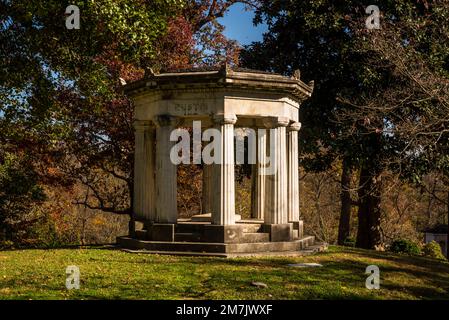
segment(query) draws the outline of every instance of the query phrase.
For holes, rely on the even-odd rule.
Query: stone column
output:
[[[204,164],[203,165],[203,169],[202,188],[202,213],[204,214],[211,213],[211,208],[212,176],[212,165]]]
[[[220,131],[221,135],[221,141],[219,141],[219,150],[215,149],[215,151],[220,153],[220,163],[216,164],[217,163],[212,164],[213,169],[212,190],[212,224],[217,225],[235,225],[235,189],[234,166],[234,125],[238,118],[234,115],[228,115],[218,114],[213,117],[214,123],[214,127]]]
[[[264,220],[265,200],[265,188],[266,183],[265,166],[266,165],[265,160],[267,156],[266,152],[268,132],[264,129],[259,129],[257,132],[257,163],[253,167],[254,169],[252,175],[254,190],[252,210],[252,217],[260,220]]]
[[[257,219],[257,164],[252,164],[251,167],[251,206],[250,210],[251,218]]]
[[[277,224],[288,224],[287,205],[287,163],[286,140],[286,127],[289,123],[289,119],[284,117],[271,117],[264,120],[266,127],[269,128],[269,137],[267,145],[270,155],[270,159],[275,162],[268,165],[274,166],[274,170],[265,169],[266,178],[266,195],[264,221],[266,225]]]
[[[177,223],[177,166],[170,160],[170,151],[177,142],[170,141],[170,134],[176,128],[177,118],[170,116],[165,115],[161,116],[157,116],[155,120],[157,126],[156,133],[156,137],[157,141],[156,146],[156,219],[155,223]]]
[[[154,173],[155,157],[154,153],[155,131],[154,127],[150,121],[135,121],[134,125],[135,131],[135,149],[134,172],[134,186],[133,207],[136,220],[153,221],[155,218],[155,188]]]
[[[292,122],[287,129],[288,131],[288,203],[287,207],[288,217],[288,222],[299,222],[299,168],[298,163],[299,159],[298,148],[298,133],[302,125],[298,122]]]

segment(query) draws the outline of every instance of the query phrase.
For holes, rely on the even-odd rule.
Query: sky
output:
[[[245,6],[242,4],[234,4],[230,9],[224,17],[219,19],[219,22],[223,24],[226,28],[225,30],[225,34],[228,38],[236,40],[241,44],[244,45],[250,44],[251,42],[258,41],[262,41],[262,34],[267,31],[267,25],[258,25],[257,27],[253,25],[254,12],[250,11],[245,11]]]

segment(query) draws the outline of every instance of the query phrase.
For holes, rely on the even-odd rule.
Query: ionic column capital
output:
[[[151,121],[147,120],[135,120],[133,124],[135,130],[138,131],[144,131],[150,129],[153,125]]]
[[[237,122],[237,118],[235,114],[214,114],[212,117],[212,119],[214,123],[222,125],[223,124],[234,124]]]
[[[287,127],[288,131],[300,131],[302,124],[299,122],[293,122]]]
[[[266,128],[273,128],[282,127],[286,127],[289,125],[290,121],[291,120],[287,117],[265,117],[267,118],[263,118],[263,123]]]
[[[159,127],[160,127],[172,126],[173,127],[177,125],[179,121],[179,117],[177,117],[169,115],[159,115],[154,118],[154,120],[155,124]]]

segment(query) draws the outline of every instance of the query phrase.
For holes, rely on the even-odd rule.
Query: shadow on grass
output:
[[[449,299],[449,264],[438,260],[421,257],[410,257],[359,249],[344,249],[343,253],[353,254],[358,258],[374,259],[381,261],[366,262],[353,259],[343,259],[337,256],[339,251],[315,255],[312,259],[324,264],[322,268],[293,268],[286,265],[290,263],[297,262],[297,258],[234,259],[226,260],[220,264],[242,269],[230,274],[223,272],[216,272],[211,276],[218,282],[226,283],[231,287],[239,287],[247,285],[252,281],[266,281],[276,286],[282,286],[282,282],[289,283],[299,283],[304,287],[312,288],[309,293],[305,292],[305,297],[315,299],[341,299],[342,295],[338,291],[338,286],[345,287],[357,288],[361,291],[365,290],[366,268],[369,264],[378,264],[381,270],[381,279],[386,276],[386,281],[382,281],[382,292],[392,291],[387,294],[397,296],[402,293],[406,293],[410,296],[419,299],[423,298],[430,299]],[[343,298],[348,299],[359,298],[364,299],[383,298],[380,290],[378,296],[371,293],[364,294],[360,292],[356,294],[346,293]],[[258,268],[256,273],[243,270],[247,266]],[[407,280],[408,274],[412,283],[422,283],[422,285],[408,285]]]
[[[95,244],[75,245],[77,244],[69,245],[52,245],[34,246],[20,247],[20,246],[12,248],[0,248],[0,252],[20,251],[35,250],[47,250],[70,249],[87,249],[110,250],[121,250],[121,248],[114,243],[108,244]]]
[[[94,250],[81,261],[89,271],[85,273],[89,275],[82,284],[83,290],[77,293],[66,293],[63,286],[65,278],[50,282],[38,272],[38,276],[30,282],[25,278],[17,278],[0,282],[2,287],[35,287],[38,292],[47,290],[49,295],[63,296],[72,299],[149,299],[174,299],[178,298],[209,299],[379,299],[389,298],[449,299],[449,263],[427,258],[402,256],[389,253],[358,249],[335,247],[326,252],[310,256],[297,257],[239,258],[232,259],[140,254],[95,254]],[[381,290],[369,290],[365,288],[366,275],[365,270],[369,264],[377,264],[381,271]],[[290,268],[288,264],[298,262],[320,262],[324,267],[314,268]],[[114,246],[89,246],[85,249],[108,250],[119,250]],[[268,288],[258,288],[250,285],[254,281],[267,283]],[[64,247],[59,249],[81,248],[77,247]],[[97,274],[97,267],[104,273]]]

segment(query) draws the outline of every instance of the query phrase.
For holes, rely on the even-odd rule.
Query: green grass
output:
[[[449,263],[420,257],[410,257],[365,250],[331,247],[327,252],[307,257],[250,258],[229,259],[197,257],[185,257],[133,254],[111,249],[67,249],[0,251],[0,299],[449,299]],[[381,290],[369,290],[365,288],[365,268],[372,264],[378,265],[381,272]],[[65,285],[65,270],[68,265],[78,265],[81,272],[81,290],[66,290]],[[311,268],[303,269],[288,267],[287,263],[316,262],[323,264],[323,268]],[[269,288],[259,288],[251,286],[251,281],[260,281],[267,284]]]

